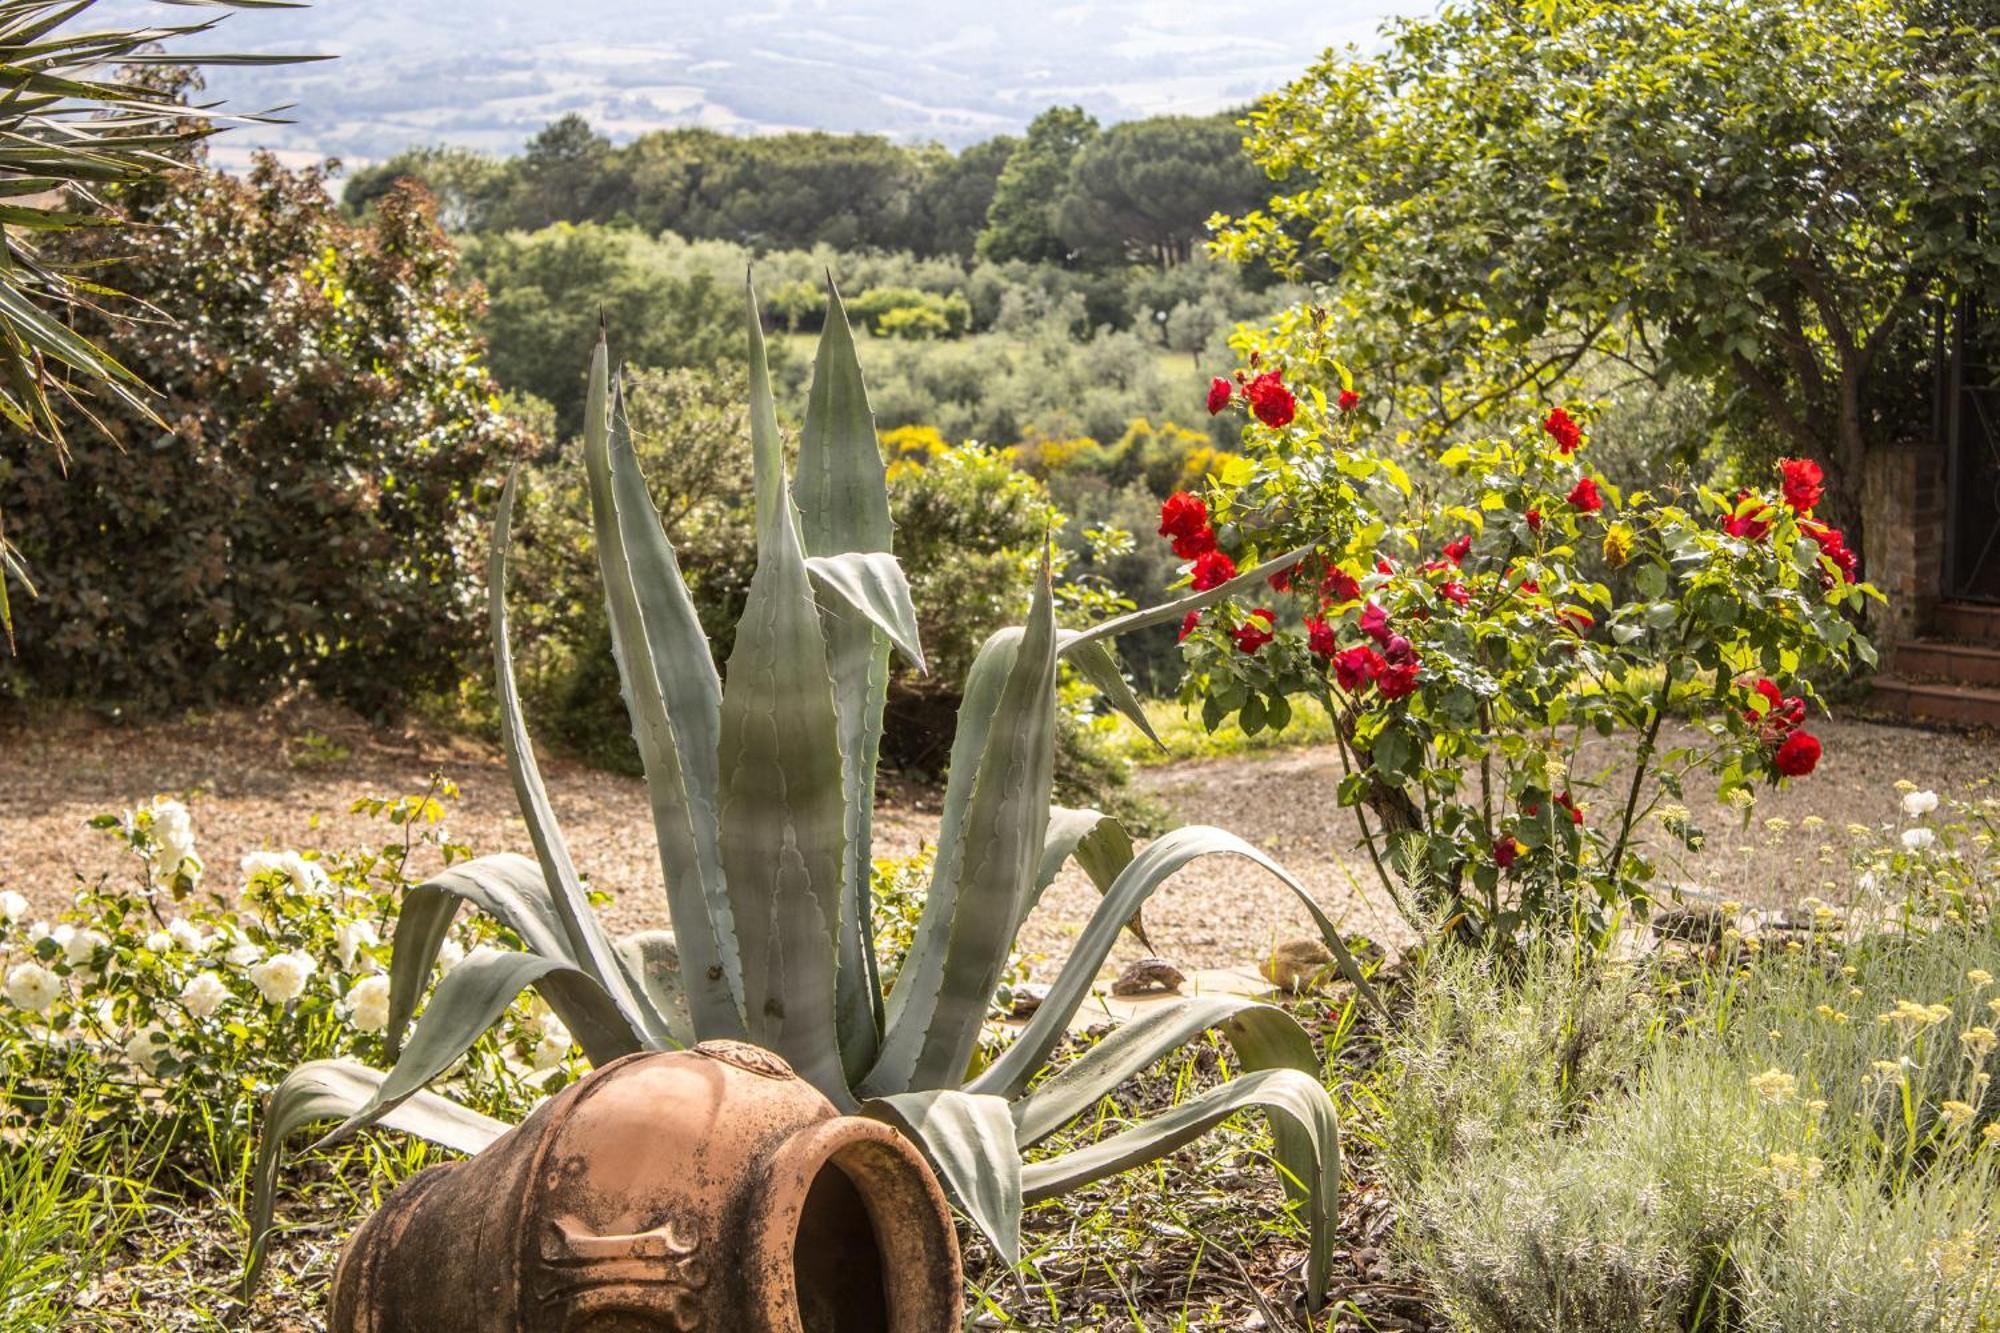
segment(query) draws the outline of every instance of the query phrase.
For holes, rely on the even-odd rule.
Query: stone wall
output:
[[[1868,456],[1863,496],[1864,524],[1862,575],[1888,598],[1887,605],[1869,605],[1871,635],[1886,658],[1895,639],[1912,637],[1926,628],[1940,595],[1944,540],[1948,519],[1944,449],[1932,441],[1875,448]]]

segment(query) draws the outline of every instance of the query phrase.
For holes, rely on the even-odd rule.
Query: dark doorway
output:
[[[2000,307],[1965,291],[1953,303],[1945,377],[1942,424],[1947,456],[1947,498],[1949,514],[1945,545],[1944,594],[1947,599],[2000,602]]]

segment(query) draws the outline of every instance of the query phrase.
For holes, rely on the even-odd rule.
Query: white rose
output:
[[[169,1053],[167,1035],[156,1027],[149,1026],[134,1033],[124,1047],[124,1052],[128,1060],[141,1069],[150,1077],[157,1077],[162,1057]]]
[[[99,948],[108,946],[110,942],[106,936],[94,930],[76,931],[66,925],[57,932],[58,942],[62,945],[66,961],[73,965],[87,964]],[[69,932],[65,937],[64,930]]]
[[[62,982],[54,973],[36,963],[24,961],[10,969],[6,976],[6,991],[8,999],[18,1008],[35,1013],[45,1012],[62,995]]]
[[[234,966],[245,967],[258,963],[263,957],[263,950],[252,943],[244,942],[232,947],[225,955],[225,961]]]
[[[316,969],[316,961],[307,955],[296,951],[276,955],[247,969],[249,978],[268,1003],[285,1004],[301,995],[307,981]]]
[[[180,948],[194,954],[206,952],[213,940],[191,922],[184,918],[176,917],[167,924],[166,933]]]
[[[174,937],[165,930],[155,930],[148,935],[143,946],[149,951],[157,955],[170,952],[175,944]]]
[[[1914,827],[1904,831],[1901,836],[1902,846],[1911,851],[1920,851],[1928,848],[1934,844],[1936,837],[1935,832],[1927,827]]]
[[[208,1018],[232,997],[225,983],[213,971],[204,971],[189,980],[182,989],[179,996],[180,1001],[189,1014],[197,1020]]]
[[[329,890],[329,881],[325,872],[316,861],[311,860],[295,851],[287,851],[280,856],[281,866],[297,891],[308,896],[321,896]]]
[[[241,872],[246,882],[266,873],[282,871],[284,869],[280,854],[271,852],[256,851],[245,854],[240,863]]]
[[[200,865],[196,852],[191,818],[186,807],[178,801],[155,798],[150,810],[151,819],[150,833],[159,850],[156,865],[157,873],[163,878],[170,878],[183,869],[198,872]]]
[[[568,1056],[573,1040],[570,1032],[552,1013],[541,1020],[541,1036],[533,1054],[533,1068],[538,1071],[551,1068],[563,1062]]]
[[[1901,797],[1901,803],[1904,814],[1911,818],[1919,818],[1936,810],[1940,801],[1936,793],[1930,790],[1909,791]]]
[[[10,924],[18,922],[28,911],[29,905],[26,899],[21,893],[10,891],[0,892],[0,918]]]
[[[380,944],[380,938],[374,923],[364,919],[342,921],[336,928],[336,947],[343,968],[351,970],[361,949],[374,947]]]
[[[26,929],[26,937],[30,943],[38,943],[42,940],[51,937],[52,933],[50,926],[45,920],[37,920]]]
[[[436,965],[446,972],[453,970],[465,959],[465,951],[463,946],[448,936],[440,946]]]
[[[387,1025],[389,1004],[389,980],[386,976],[378,974],[359,980],[349,989],[345,1001],[345,1007],[351,1021],[357,1029],[367,1032],[379,1032]]]

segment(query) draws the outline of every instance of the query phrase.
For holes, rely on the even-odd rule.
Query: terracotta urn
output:
[[[427,1169],[404,1183],[350,1239],[335,1276],[330,1323],[333,1333],[648,1333],[670,1330],[758,1333],[941,1333],[959,1328],[962,1280],[956,1239],[942,1191],[916,1148],[885,1124],[838,1114],[830,1103],[771,1052],[744,1043],[711,1041],[681,1052],[629,1055],[564,1090],[474,1158]]]

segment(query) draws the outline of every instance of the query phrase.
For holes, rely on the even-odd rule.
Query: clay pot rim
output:
[[[836,1116],[799,1129],[779,1147],[767,1171],[770,1224],[759,1230],[756,1255],[749,1267],[762,1309],[786,1312],[785,1333],[804,1333],[798,1321],[794,1250],[808,1192],[824,1169],[842,1170],[852,1182],[867,1211],[885,1274],[924,1274],[933,1280],[891,1284],[903,1299],[891,1312],[887,1333],[929,1333],[958,1326],[963,1291],[956,1231],[946,1200],[926,1160],[904,1136],[883,1122],[855,1116]],[[927,1213],[935,1225],[912,1226],[909,1218]]]

